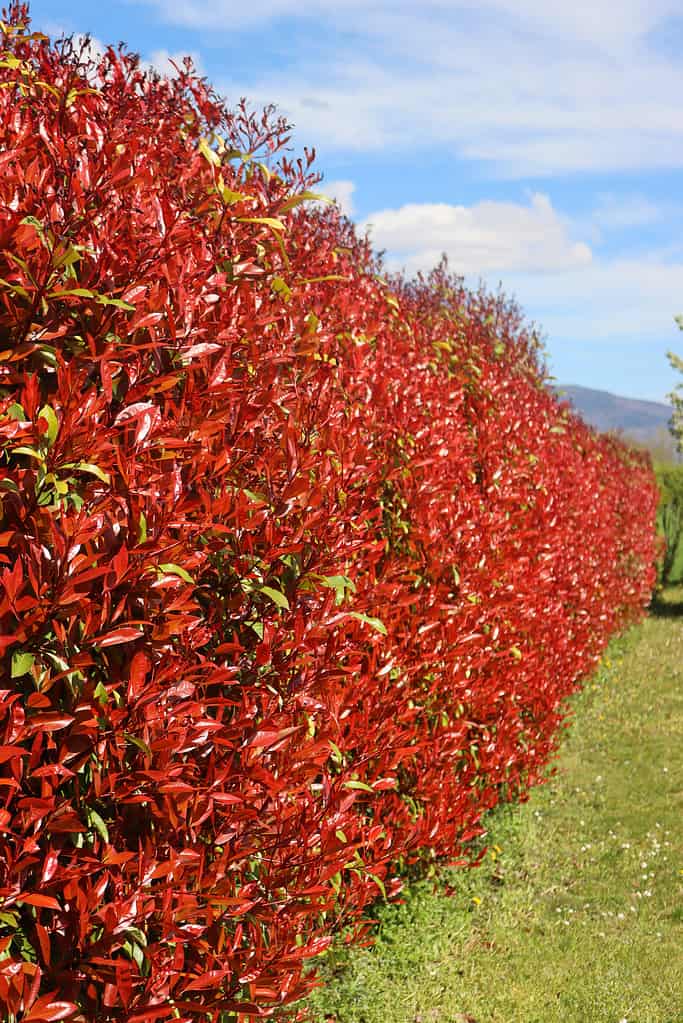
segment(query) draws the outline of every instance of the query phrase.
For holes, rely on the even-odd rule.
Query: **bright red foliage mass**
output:
[[[285,125],[226,109],[189,71],[168,82],[142,73],[133,57],[110,50],[94,68],[71,49],[21,30],[27,11],[16,7],[3,34],[0,67],[0,651],[0,1016],[21,1021],[217,1021],[267,1014],[306,992],[302,968],[385,887],[395,893],[399,868],[462,855],[486,808],[524,793],[549,760],[563,716],[562,701],[596,662],[610,634],[641,614],[653,586],[655,487],[646,459],[612,439],[596,436],[547,391],[534,337],[505,299],[469,292],[443,269],[413,283],[381,279],[381,265],[338,212],[307,203],[311,165],[282,158]]]

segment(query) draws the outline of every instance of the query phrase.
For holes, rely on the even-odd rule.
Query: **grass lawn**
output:
[[[443,880],[457,887],[457,894],[449,899],[430,882],[417,883],[404,893],[404,904],[380,908],[377,942],[373,950],[331,950],[324,964],[326,986],[311,998],[313,1020],[340,1023],[675,1023],[683,1023],[683,586],[667,591],[648,621],[613,643],[597,674],[574,700],[574,721],[562,745],[555,777],[532,793],[529,803],[496,811],[488,820],[487,858],[478,870],[445,872]]]

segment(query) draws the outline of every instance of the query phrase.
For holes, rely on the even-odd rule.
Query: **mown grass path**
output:
[[[488,856],[479,870],[449,873],[444,880],[458,887],[457,895],[448,899],[428,881],[409,888],[403,905],[381,908],[377,946],[372,951],[332,952],[326,965],[327,987],[312,998],[314,1020],[353,1023],[683,1023],[683,588],[669,591],[646,622],[614,643],[597,674],[574,701],[574,719],[558,757],[556,775],[523,805],[496,812],[489,821]]]

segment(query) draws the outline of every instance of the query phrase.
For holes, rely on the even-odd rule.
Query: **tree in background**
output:
[[[679,452],[683,453],[683,385],[679,382],[669,396],[672,402],[673,409],[670,424],[671,431],[676,440]],[[683,373],[683,358],[669,351],[668,356],[671,366],[675,369]],[[683,316],[676,317],[679,328],[683,330]]]

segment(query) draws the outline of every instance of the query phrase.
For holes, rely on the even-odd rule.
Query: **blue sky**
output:
[[[665,359],[668,348],[683,352],[683,337],[673,320],[683,309],[683,6],[679,0],[579,0],[562,4],[539,0],[386,0],[333,2],[318,0],[115,0],[95,5],[84,0],[36,0],[30,5],[34,26],[48,32],[89,33],[102,43],[122,41],[161,69],[170,55],[192,54],[202,72],[230,102],[246,96],[256,109],[273,102],[294,125],[293,147],[315,146],[324,180],[321,190],[335,196],[361,228],[371,225],[372,237],[392,268],[427,269],[446,251],[453,269],[513,295],[545,336],[551,370],[561,383],[591,386],[634,397],[663,400],[678,380]]]

